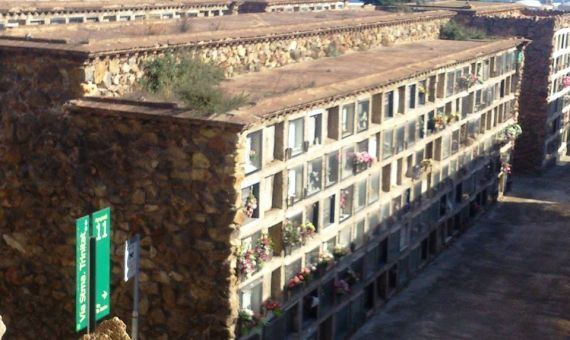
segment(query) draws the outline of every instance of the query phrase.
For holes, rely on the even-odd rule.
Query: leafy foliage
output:
[[[189,57],[182,57],[178,58],[171,54],[168,54],[145,63],[144,68],[144,75],[140,82],[141,89],[164,100],[180,101],[200,115],[206,116],[216,113],[224,113],[243,105],[246,100],[246,96],[229,96],[218,86],[225,78],[223,70],[217,66],[205,63],[197,59]]]
[[[486,33],[480,30],[474,28],[466,27],[455,21],[451,20],[446,24],[441,27],[440,36],[441,39],[452,40],[472,40],[483,39],[487,38]]]

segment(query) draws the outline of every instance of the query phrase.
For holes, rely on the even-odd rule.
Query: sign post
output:
[[[77,333],[87,327],[87,333],[94,328],[96,321],[110,314],[110,258],[111,246],[110,242],[111,224],[111,216],[110,207],[96,212],[90,216],[86,216],[76,219],[76,328]]]
[[[95,266],[94,270],[95,274],[95,319],[97,321],[110,314],[110,243],[111,219],[110,208],[106,208],[92,214],[92,226],[91,235],[95,240]]]
[[[132,324],[131,337],[134,340],[138,340],[138,332],[139,288],[139,270],[140,248],[140,236],[138,233],[134,238],[125,242],[124,269],[124,280],[125,282],[134,277],[133,300]]]
[[[76,327],[76,331],[80,331],[89,326],[89,234],[90,220],[89,216],[85,216],[76,220]],[[89,332],[89,327],[87,331]]]

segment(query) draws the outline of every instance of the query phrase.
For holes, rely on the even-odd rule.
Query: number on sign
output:
[[[105,220],[101,223],[97,223],[96,226],[97,238],[95,239],[99,240],[108,236],[107,231],[107,221]]]

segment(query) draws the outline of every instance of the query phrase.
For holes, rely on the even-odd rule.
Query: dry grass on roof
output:
[[[522,40],[514,39],[493,41],[457,41],[443,40],[425,41],[372,49],[367,51],[347,54],[338,57],[321,59],[245,75],[238,76],[222,83],[222,89],[230,94],[245,94],[252,105],[243,107],[238,110],[238,115],[246,116],[251,115],[261,117],[290,108],[301,106],[329,98],[364,91],[369,87],[382,86],[424,73],[458,62],[470,60],[474,58],[510,48],[519,44]]]
[[[175,20],[153,20],[106,23],[91,23],[68,25],[27,26],[4,31],[4,35],[37,39],[63,39],[67,43],[59,47],[54,43],[54,48],[72,48],[88,51],[113,51],[129,49],[152,48],[163,45],[171,46],[207,42],[221,42],[231,39],[258,38],[263,39],[290,34],[317,32],[328,29],[355,28],[365,25],[394,25],[406,20],[430,20],[434,18],[451,17],[454,13],[445,11],[435,11],[419,13],[392,13],[381,11],[357,10],[311,12],[303,13],[277,13],[243,14],[217,17],[195,18]]]

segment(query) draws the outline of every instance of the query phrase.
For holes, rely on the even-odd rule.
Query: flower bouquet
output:
[[[239,253],[237,257],[237,273],[240,278],[246,278],[250,276],[254,273],[260,268],[258,262],[256,253],[254,249],[249,249],[244,251],[242,249]]]
[[[264,308],[266,312],[266,315],[269,319],[271,316],[280,317],[283,313],[283,312],[281,304],[277,301],[271,300],[267,300],[263,305]]]
[[[254,195],[253,192],[250,192],[246,200],[244,207],[244,211],[245,215],[249,218],[252,218],[257,208],[257,199]]]
[[[510,140],[513,140],[519,137],[522,133],[522,129],[520,125],[516,123],[510,125],[503,130],[503,132],[506,138]]]
[[[353,161],[356,173],[357,172],[362,171],[366,169],[372,164],[375,159],[366,151],[362,151],[364,152],[356,152],[353,157]]]
[[[420,84],[417,88],[418,88],[418,92],[421,94],[425,94],[426,92],[426,90],[424,86]]]
[[[307,239],[313,237],[316,231],[316,229],[314,225],[310,222],[305,222],[299,226],[300,233],[302,238],[303,242]]]
[[[338,244],[334,247],[333,252],[333,256],[335,260],[337,260],[343,257],[348,254],[348,248],[342,245]]]
[[[460,114],[457,112],[453,113],[452,113],[448,115],[447,116],[447,123],[451,123],[452,122],[458,121],[460,117]]]
[[[271,240],[267,233],[262,233],[261,237],[257,241],[255,246],[254,251],[259,261],[257,263],[262,264],[271,260],[273,255],[273,245]]]
[[[341,190],[340,197],[340,208],[345,210],[348,199],[348,191],[346,190]]]
[[[341,295],[345,295],[350,293],[351,289],[349,283],[344,280],[340,279],[341,280],[337,279],[334,281],[334,285],[335,293]]]
[[[282,231],[282,235],[283,243],[285,247],[291,247],[299,245],[303,242],[303,237],[300,226],[296,226],[290,221],[286,221]]]
[[[316,270],[316,266],[312,265],[309,265],[305,267],[297,274],[302,276],[304,281],[307,282],[312,280],[313,279],[313,275]]]
[[[501,166],[501,171],[502,173],[511,174],[511,165],[509,163],[505,162],[503,162]]]
[[[475,85],[476,84],[481,84],[482,82],[479,78],[477,74],[465,74],[461,79],[462,82],[467,84],[467,87],[470,87]]]
[[[334,258],[332,254],[328,252],[327,252],[320,254],[318,258],[318,265],[327,267],[332,263],[334,262]]]
[[[334,258],[332,254],[328,252],[327,252],[320,254],[317,260],[317,266],[316,264],[318,276],[322,276],[334,263]]]
[[[447,119],[445,116],[441,115],[436,115],[434,118],[434,126],[436,130],[440,130],[446,127]]]

